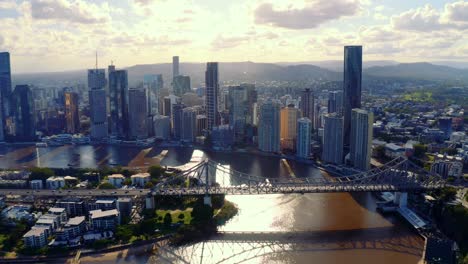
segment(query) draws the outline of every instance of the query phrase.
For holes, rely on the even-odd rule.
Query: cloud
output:
[[[352,16],[357,14],[360,10],[360,1],[352,0],[314,0],[301,8],[288,6],[286,9],[277,9],[270,3],[264,3],[258,6],[254,12],[256,24],[264,24],[291,29],[306,29],[315,28],[324,23],[346,16]]]
[[[64,21],[82,24],[98,24],[108,22],[110,19],[109,15],[98,6],[81,0],[70,1],[66,0],[33,0],[31,3],[31,17],[38,20],[51,20]]]
[[[399,30],[420,31],[427,32],[450,29],[468,29],[468,2],[462,1],[451,3],[446,4],[443,12],[442,13],[429,4],[419,8],[407,11],[392,17],[391,21],[394,28]]]
[[[247,36],[246,36],[225,37],[221,35],[218,35],[212,43],[212,47],[215,49],[221,49],[232,48],[240,45],[249,41],[251,37]]]
[[[0,1],[0,10],[5,9],[16,9],[17,6],[15,1],[11,0],[2,0],[4,1]]]

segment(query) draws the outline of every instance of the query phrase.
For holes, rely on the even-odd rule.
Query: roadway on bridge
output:
[[[105,196],[124,197],[137,196],[143,196],[147,195],[151,191],[148,189],[108,189],[104,190],[96,189],[83,189],[61,190],[49,190],[43,189],[39,190],[23,189],[0,189],[0,195],[11,195],[30,196],[45,197],[83,197],[90,196],[94,197]]]

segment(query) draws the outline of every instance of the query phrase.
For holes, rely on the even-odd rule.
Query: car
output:
[[[111,193],[113,194],[117,194],[117,192],[115,191],[113,192]]]
[[[127,190],[126,189],[125,194],[128,194],[130,192]]]

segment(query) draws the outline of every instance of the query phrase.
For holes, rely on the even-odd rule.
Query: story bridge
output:
[[[425,191],[443,188],[447,185],[446,181],[441,177],[418,166],[406,158],[398,157],[382,166],[371,170],[350,175],[337,177],[325,176],[299,177],[285,177],[273,178],[256,176],[237,171],[209,159],[204,160],[191,168],[166,179],[154,187],[151,193],[156,196],[208,195],[222,194],[243,195],[272,194],[307,193],[357,192],[406,192]]]

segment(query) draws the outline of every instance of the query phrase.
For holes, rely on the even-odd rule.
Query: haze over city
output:
[[[101,65],[108,65],[112,61],[121,66],[169,62],[171,54],[179,54],[187,62],[221,61],[294,62],[333,60],[341,59],[343,45],[364,44],[364,61],[377,60],[391,60],[401,62],[430,61],[462,61],[468,57],[467,35],[468,23],[468,3],[464,1],[415,1],[325,0],[303,1],[218,1],[212,0],[190,1],[138,0],[95,1],[74,0],[2,0],[0,4],[0,50],[9,50],[12,57],[12,69],[14,73],[56,71],[62,71],[87,68],[93,65],[95,50],[99,52]]]

